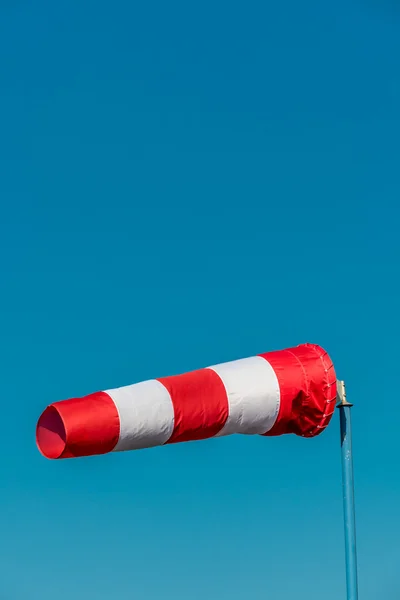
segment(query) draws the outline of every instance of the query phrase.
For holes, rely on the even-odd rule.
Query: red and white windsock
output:
[[[76,457],[152,447],[169,443],[191,441],[232,434],[256,434],[271,436],[293,433],[305,437],[314,437],[326,428],[334,411],[336,395],[336,378],[332,362],[327,353],[318,345],[304,344],[297,347],[263,354],[217,365],[180,375],[150,380],[123,387],[97,392],[81,398],[75,398],[51,404],[42,414],[37,425],[37,445],[42,454],[51,459]]]

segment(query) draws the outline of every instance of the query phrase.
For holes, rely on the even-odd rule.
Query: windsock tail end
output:
[[[57,459],[64,453],[66,446],[66,432],[64,423],[60,414],[54,405],[50,405],[45,410],[40,417],[37,424],[36,433],[36,442],[39,450],[45,458],[53,459]]]
[[[113,450],[119,440],[120,426],[118,412],[114,403],[106,392],[97,392],[81,398],[76,398],[54,403],[47,407],[40,417],[37,425],[36,434],[37,445],[41,453],[46,457],[50,459],[69,458],[108,453]]]

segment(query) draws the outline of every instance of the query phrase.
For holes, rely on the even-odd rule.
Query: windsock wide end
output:
[[[309,438],[317,436],[326,429],[334,413],[336,396],[336,376],[333,363],[326,351],[320,346],[308,343],[287,349],[262,355],[273,366],[279,380],[281,396],[280,409],[277,421],[273,427],[266,435],[273,436],[291,433],[303,437]]]

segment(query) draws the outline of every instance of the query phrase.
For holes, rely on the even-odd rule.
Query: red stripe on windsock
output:
[[[228,403],[226,391],[223,382],[215,372],[209,369],[203,369],[196,371],[175,376],[158,379],[168,390],[173,404],[174,412],[174,431],[167,443],[171,443],[198,440],[213,437],[222,429],[228,417]]]
[[[336,377],[332,361],[326,352],[320,346],[313,344],[304,344],[290,349],[267,353],[259,355],[270,363],[276,374],[279,382],[281,400],[278,417],[272,429],[263,435],[274,436],[291,433],[305,437],[314,437],[323,431],[329,423],[335,408],[336,390]]]
[[[38,421],[36,433],[37,444],[42,454],[48,458],[69,458],[110,452],[118,442],[120,427],[118,412],[113,401],[106,392],[98,392],[87,396],[54,403],[45,410]]]

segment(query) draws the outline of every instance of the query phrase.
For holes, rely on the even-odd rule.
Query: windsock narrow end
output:
[[[87,456],[106,453],[112,451],[118,442],[120,430],[119,415],[115,404],[108,394],[104,392],[97,392],[80,398],[73,398],[63,401],[54,403],[47,407],[40,417],[37,426],[36,440],[39,450],[46,457],[52,459],[58,459]]]
[[[43,456],[50,459],[57,459],[62,455],[66,447],[66,432],[64,423],[62,418],[55,406],[48,406],[39,418],[36,431],[36,441],[39,449]]]

